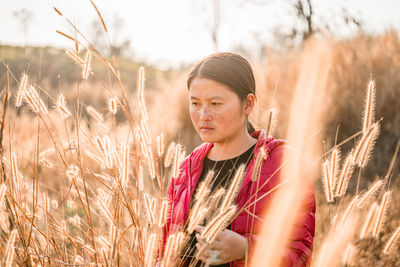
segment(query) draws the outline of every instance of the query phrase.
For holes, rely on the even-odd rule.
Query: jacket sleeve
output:
[[[313,246],[313,239],[315,231],[315,200],[314,191],[312,185],[307,191],[302,204],[295,223],[293,227],[288,245],[285,251],[281,266],[308,266],[310,265]]]
[[[313,187],[311,185],[306,193],[302,204],[298,213],[292,230],[290,234],[290,238],[282,256],[281,267],[290,267],[294,266],[298,267],[303,266],[309,266],[311,258],[315,228],[315,200]],[[281,180],[279,168],[282,162],[283,155],[286,145],[280,145],[271,151],[270,158],[266,160],[267,168],[264,169],[261,175],[265,178],[270,179],[267,185],[257,193],[257,200],[279,184]],[[275,191],[266,196],[260,201],[258,201],[255,207],[251,206],[247,209],[252,214],[247,214],[250,218],[254,217],[254,228],[248,233],[243,236],[248,240],[249,248],[249,257],[252,253],[259,237],[258,234],[262,225],[261,218],[263,217],[263,213],[268,206]],[[234,262],[234,267],[245,266],[245,260]],[[264,181],[261,178],[261,185]]]
[[[315,214],[316,208],[314,190],[313,186],[311,183],[307,188],[292,228],[288,242],[283,254],[280,267],[305,267],[310,265],[313,246],[313,240],[315,232]],[[282,151],[279,156],[280,158],[284,157]],[[280,147],[284,149],[289,147],[285,145]],[[284,178],[279,175],[278,180],[282,180]],[[286,149],[286,151],[291,151],[291,149]]]
[[[169,183],[167,191],[167,199],[169,207],[168,209],[169,213],[165,224],[163,228],[163,233],[162,246],[162,252],[164,252],[164,250],[166,243],[170,226],[171,224],[173,208],[172,205],[173,205],[173,201],[174,183],[174,179],[173,177]]]
[[[233,261],[233,267],[241,267],[246,265],[245,262],[249,260],[253,252],[259,238],[259,233],[262,226],[262,219],[264,212],[267,208],[274,193],[275,187],[279,186],[280,180],[280,167],[282,162],[283,154],[285,150],[285,146],[283,144],[275,147],[275,148],[268,152],[268,155],[264,161],[260,172],[259,181],[250,182],[242,197],[243,201],[247,207],[238,217],[235,222],[235,229],[248,240],[248,254],[246,259],[239,261]],[[248,167],[250,171],[249,175],[251,175],[254,164]]]
[[[180,171],[177,177],[171,177],[168,187],[167,191],[167,195],[166,197],[169,205],[168,210],[168,215],[165,224],[163,228],[162,249],[163,253],[167,240],[169,234],[176,231],[176,226],[175,217],[176,213],[174,213],[177,202],[177,197],[182,194],[182,190],[176,190],[181,186],[182,189],[182,180],[186,178],[184,171],[188,163],[188,157],[181,162],[179,167]]]

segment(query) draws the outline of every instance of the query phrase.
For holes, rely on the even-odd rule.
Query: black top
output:
[[[215,192],[217,190],[222,187],[228,189],[231,181],[234,176],[236,171],[241,164],[245,164],[246,168],[251,159],[254,151],[255,145],[254,145],[246,151],[240,155],[234,158],[218,161],[211,160],[206,157],[204,161],[203,169],[200,177],[196,185],[194,194],[195,196],[199,184],[204,181],[209,171],[214,170],[215,174],[214,178],[211,182],[211,192]],[[189,262],[195,256],[196,251],[195,243],[196,244],[195,232],[191,234],[190,239],[186,247],[183,251],[185,251],[186,257],[184,255],[184,259]],[[228,267],[231,265],[228,263],[224,264],[218,265],[210,265],[210,267]],[[205,265],[200,260],[195,266],[198,267]],[[190,207],[192,207],[194,201],[194,197],[192,199]],[[229,224],[226,229],[231,229]]]

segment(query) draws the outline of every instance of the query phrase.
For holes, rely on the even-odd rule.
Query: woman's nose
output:
[[[203,107],[200,112],[200,120],[211,120],[212,118],[211,113],[207,107]]]

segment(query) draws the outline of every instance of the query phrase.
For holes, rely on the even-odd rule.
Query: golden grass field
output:
[[[158,77],[153,88],[147,88],[146,69],[141,67],[137,74],[136,87],[127,86],[121,78],[122,69],[115,58],[104,57],[91,45],[69,36],[73,48],[65,53],[76,74],[76,82],[54,89],[44,81],[37,83],[30,73],[16,73],[11,68],[2,73],[7,82],[2,90],[1,131],[0,239],[0,258],[4,266],[156,266],[178,266],[180,252],[188,236],[185,230],[173,235],[166,244],[165,255],[161,253],[162,228],[168,215],[168,204],[165,199],[168,182],[179,173],[179,162],[201,142],[191,125],[188,113],[186,79],[189,69],[175,72],[168,78]],[[265,215],[265,227],[279,228],[279,236],[265,236],[249,266],[276,266],[293,221],[290,213],[298,208],[302,178],[314,181],[317,204],[316,223],[312,266],[396,266],[400,264],[398,241],[400,223],[398,158],[399,122],[395,99],[400,91],[400,46],[397,34],[388,33],[373,39],[364,36],[342,41],[319,38],[283,53],[271,51],[266,64],[254,64],[257,81],[257,106],[252,118],[257,128],[272,129],[272,135],[289,141],[303,158],[297,157],[284,166],[285,174],[294,178],[294,185],[276,196],[276,209]],[[236,215],[233,199],[220,198],[222,206],[213,194],[204,198],[197,208],[201,210],[211,203],[217,203],[202,214],[213,218],[221,214]],[[109,76],[97,75],[94,63],[104,66]],[[271,109],[275,110],[272,124],[268,124]],[[210,231],[217,232],[223,230],[207,224]],[[345,169],[345,162],[348,154],[352,157]],[[193,214],[190,221],[202,221]],[[369,216],[370,207],[374,207],[374,216]],[[276,220],[267,220],[272,215]]]

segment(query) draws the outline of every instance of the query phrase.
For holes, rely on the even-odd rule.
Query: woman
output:
[[[196,148],[181,164],[179,175],[171,180],[168,190],[168,197],[171,202],[171,215],[167,222],[166,229],[167,234],[183,228],[188,219],[189,212],[198,184],[205,179],[207,173],[212,169],[216,175],[211,186],[211,193],[220,188],[227,188],[234,175],[234,170],[238,168],[240,164],[246,164],[244,179],[235,201],[239,211],[246,203],[250,203],[279,184],[279,169],[282,159],[285,142],[265,136],[265,131],[255,131],[248,118],[255,105],[255,81],[252,68],[245,58],[233,53],[217,53],[209,56],[198,63],[190,73],[187,82],[190,100],[190,115],[195,129],[205,143]],[[216,238],[199,258],[198,266],[206,262],[212,266],[243,266],[255,243],[263,211],[267,206],[272,193],[241,212],[224,231],[220,232]],[[311,259],[315,222],[315,203],[314,194],[312,188],[303,206],[299,223],[296,224],[285,254],[282,260],[282,266],[308,266]],[[266,153],[261,168],[258,182],[251,178],[256,158],[262,147]],[[198,250],[204,243],[199,236],[205,227],[200,226],[196,227],[197,234],[193,236],[185,251],[193,251],[195,246]],[[194,253],[184,253],[182,259],[185,264],[192,260]]]

